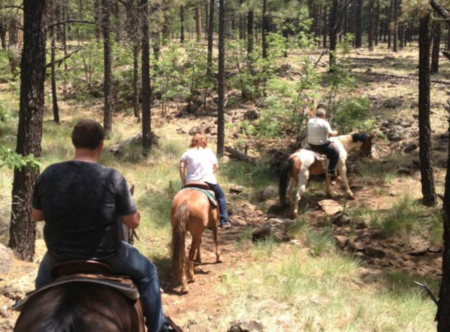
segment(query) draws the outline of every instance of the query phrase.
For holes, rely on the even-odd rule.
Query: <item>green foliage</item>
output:
[[[364,97],[344,97],[339,100],[337,105],[338,111],[334,118],[334,122],[337,126],[339,133],[346,133],[357,130],[357,129],[365,131],[373,129],[375,125],[375,119],[371,119],[369,122],[364,122],[365,118],[369,115],[370,106],[370,102],[368,98]]]
[[[0,168],[5,166],[12,169],[15,168],[19,169],[21,171],[23,167],[30,167],[33,171],[38,170],[41,165],[40,161],[32,155],[23,156],[14,152],[12,149],[5,147],[0,147]]]

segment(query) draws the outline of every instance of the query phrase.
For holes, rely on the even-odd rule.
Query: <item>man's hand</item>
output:
[[[36,222],[43,221],[45,220],[45,218],[42,210],[38,210],[34,208],[32,208],[32,220]]]
[[[125,216],[121,216],[122,221],[128,228],[133,229],[137,228],[139,226],[140,222],[140,212],[138,211],[136,211],[136,213],[129,215]]]
[[[335,137],[338,136],[338,132],[336,131],[334,131],[328,135],[331,137]]]

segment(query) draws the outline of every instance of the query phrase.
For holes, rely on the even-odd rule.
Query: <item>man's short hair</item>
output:
[[[326,110],[322,108],[318,108],[320,109],[317,109],[316,114],[317,117],[321,117],[322,118],[326,116]]]
[[[105,138],[105,133],[103,128],[100,123],[94,120],[86,120],[82,120],[76,124],[73,130],[72,135],[72,142],[76,149],[88,149],[95,150]]]

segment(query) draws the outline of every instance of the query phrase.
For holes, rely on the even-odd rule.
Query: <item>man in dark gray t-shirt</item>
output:
[[[137,285],[140,291],[148,332],[162,332],[168,330],[168,323],[162,310],[159,277],[155,266],[132,246],[120,240],[118,218],[131,229],[138,227],[140,222],[140,214],[133,201],[125,180],[121,174],[115,170],[98,164],[103,148],[104,130],[98,122],[91,120],[83,120],[75,126],[72,135],[72,141],[75,147],[75,156],[73,160],[51,165],[37,179],[33,196],[32,216],[35,221],[45,221],[44,236],[48,251],[41,262],[36,280],[36,288],[41,288],[54,280],[50,273],[52,266],[61,261],[75,259],[99,260],[109,265],[115,273],[129,275]]]

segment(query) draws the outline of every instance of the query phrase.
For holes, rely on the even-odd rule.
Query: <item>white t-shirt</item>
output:
[[[189,149],[182,155],[181,160],[186,163],[187,172],[186,177],[186,181],[200,181],[207,182],[213,184],[217,184],[216,178],[214,174],[214,165],[218,163],[217,157],[211,149],[194,149]]]
[[[327,143],[328,139],[328,135],[333,132],[329,123],[325,120],[321,118],[316,117],[309,120],[307,124],[308,134],[308,143],[314,145],[322,145]]]

